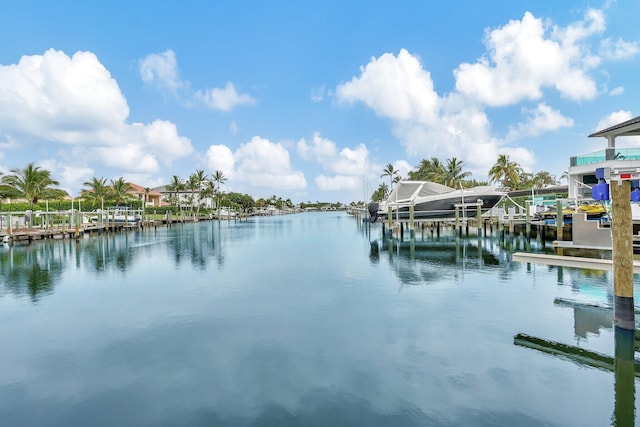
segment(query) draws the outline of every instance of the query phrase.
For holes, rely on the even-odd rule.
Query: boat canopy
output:
[[[455,191],[454,189],[438,183],[427,181],[400,181],[392,191],[387,199],[387,203],[392,204],[399,204],[412,203],[417,198],[443,194]]]

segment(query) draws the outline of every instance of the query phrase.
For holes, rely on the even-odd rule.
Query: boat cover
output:
[[[418,197],[422,197],[443,194],[454,191],[454,189],[438,183],[427,181],[400,181],[392,191],[387,199],[387,203],[404,203],[413,201]]]

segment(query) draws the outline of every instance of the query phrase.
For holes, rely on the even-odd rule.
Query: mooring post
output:
[[[478,202],[476,209],[476,218],[477,236],[481,238],[482,232],[482,222],[481,211],[482,203]]]
[[[456,234],[458,237],[461,236],[459,208],[459,206],[455,206],[455,229]]]
[[[392,213],[392,209],[389,205],[388,210],[388,216],[387,214],[388,222],[388,231],[391,236],[393,235],[393,222]]]
[[[413,204],[409,206],[409,225],[408,223],[409,231],[409,238],[412,239],[415,237],[414,226],[414,206]]]
[[[526,208],[525,217],[525,228],[526,238],[528,239],[530,238],[531,230],[531,226],[530,215],[531,205],[527,204]]]
[[[556,199],[556,237],[558,241],[562,241],[563,239],[563,219],[562,206],[562,202],[560,199]]]
[[[616,181],[611,180],[610,189],[612,204],[612,224],[611,228],[613,248],[612,254],[615,303],[614,314],[614,325],[626,329],[635,330],[634,300],[633,289],[633,251],[630,191],[630,181],[626,180]]]

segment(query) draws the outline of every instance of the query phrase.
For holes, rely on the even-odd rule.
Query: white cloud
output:
[[[408,121],[426,123],[432,123],[436,120],[439,106],[439,98],[433,87],[430,73],[423,69],[418,59],[410,54],[407,50],[402,49],[397,56],[386,52],[378,58],[373,58],[365,67],[361,67],[360,76],[352,78],[349,82],[339,85],[336,89],[336,95],[339,101],[347,103],[362,102],[374,111],[380,116],[390,118],[396,121]]]
[[[187,106],[202,105],[208,108],[228,112],[232,110],[237,106],[255,104],[255,99],[249,95],[238,93],[233,83],[229,81],[224,88],[216,88],[192,91],[188,82],[181,80],[178,70],[176,54],[169,49],[161,53],[149,54],[139,61],[139,70],[142,80],[146,83],[157,87],[162,90],[166,90]]]
[[[211,145],[205,155],[205,163],[210,171],[221,170],[226,177],[233,180],[235,168],[235,163],[234,156],[230,148],[225,145]]]
[[[49,50],[42,55],[23,56],[18,63],[7,66],[0,65],[0,103],[3,107],[0,111],[0,129],[7,134],[41,140],[72,144],[84,140],[87,134],[99,129],[110,128],[120,125],[128,117],[129,111],[126,101],[115,81],[92,52],[77,52],[71,58],[61,51]]]
[[[319,133],[315,132],[310,143],[304,139],[298,140],[297,147],[298,154],[304,159],[320,164],[325,172],[316,177],[315,182],[321,190],[352,190],[362,187],[363,178],[375,179],[381,167],[372,162],[369,151],[365,145],[361,144],[354,148],[345,147],[339,150],[336,144],[330,139],[321,137]],[[359,187],[353,187],[357,181]]]
[[[232,82],[228,82],[224,88],[215,88],[204,91],[195,92],[194,99],[198,100],[208,107],[214,109],[227,112],[240,105],[249,105],[255,103],[255,99],[247,94],[241,94],[237,93],[234,85]]]
[[[534,110],[524,109],[524,113],[528,116],[526,122],[520,123],[511,129],[506,139],[513,140],[523,137],[532,136],[536,136],[547,132],[551,132],[559,129],[573,126],[573,120],[564,116],[558,111],[552,108],[544,103],[540,103]]]
[[[584,20],[572,24],[565,28],[551,27],[527,11],[521,20],[512,20],[504,26],[488,32],[484,41],[489,53],[474,64],[463,63],[454,72],[456,79],[456,90],[489,106],[498,106],[515,104],[524,99],[538,99],[542,97],[542,90],[546,87],[555,87],[562,95],[574,100],[592,99],[597,93],[595,82],[587,73],[600,63],[600,58],[591,54],[585,41],[592,35],[604,31],[604,16],[600,10],[590,9],[585,15]]]
[[[624,92],[624,87],[618,86],[610,91],[609,94],[609,95],[614,96],[622,95]]]
[[[637,42],[628,42],[621,39],[614,41],[609,37],[601,42],[600,51],[600,55],[609,60],[621,60],[628,59],[636,55],[640,50],[639,46]]]
[[[180,79],[177,67],[177,63],[175,53],[171,50],[167,50],[158,54],[149,54],[139,62],[139,69],[142,79],[145,83],[155,85],[163,89],[168,89],[173,95],[185,85]]]
[[[326,138],[322,138],[318,132],[315,132],[309,145],[303,137],[297,144],[298,152],[303,159],[308,160],[313,160],[322,164],[331,163],[337,155],[337,147],[334,142]]]
[[[633,118],[632,112],[624,110],[618,110],[620,111],[613,112],[608,115],[600,120],[593,132],[601,131],[610,127],[626,121]]]
[[[23,149],[31,144],[64,144],[60,153],[68,158],[82,159],[85,164],[62,173],[64,184],[71,186],[76,184],[75,171],[92,168],[96,165],[102,164],[110,167],[119,173],[139,173],[152,174],[160,171],[159,164],[169,165],[176,159],[190,154],[194,150],[189,139],[179,136],[176,126],[172,122],[157,120],[148,124],[127,124],[129,109],[125,98],[116,82],[92,52],[78,52],[70,57],[61,51],[49,50],[42,55],[23,56],[17,64],[0,67],[0,102],[4,106],[0,111],[0,128],[14,147]]]
[[[298,190],[306,188],[306,182],[303,172],[292,170],[289,153],[281,143],[273,143],[267,139],[256,136],[247,143],[241,145],[234,154],[226,145],[211,145],[206,154],[206,163],[209,169],[214,170],[220,169],[228,177],[233,179],[234,186],[262,190],[266,189],[279,194],[284,190]]]
[[[594,130],[594,132],[600,131],[632,119],[634,116],[630,111],[620,110],[619,111],[613,112],[601,119]],[[640,146],[640,136],[628,136],[624,137],[616,137],[616,147],[620,148],[629,146],[636,147]],[[603,138],[597,138],[590,142],[589,145],[592,149],[603,149]]]
[[[363,189],[363,178],[358,176],[345,175],[326,176],[322,174],[315,178],[315,182],[318,188],[323,191],[357,191]]]

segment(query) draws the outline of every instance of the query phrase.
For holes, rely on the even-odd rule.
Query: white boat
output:
[[[89,220],[92,222],[101,222],[124,223],[135,223],[141,221],[141,216],[138,212],[138,210],[125,206],[116,206],[103,211],[99,209],[96,210],[97,215],[90,216]]]
[[[480,186],[462,189],[454,189],[438,183],[427,181],[400,181],[385,201],[378,203],[373,202],[369,204],[370,221],[374,222],[379,218],[386,218],[390,208],[394,219],[409,219],[410,206],[414,206],[414,219],[426,219],[451,218],[455,216],[455,209],[456,205],[461,208],[460,215],[475,216],[477,209],[477,204],[481,202],[481,213],[486,212],[498,203],[506,195],[493,186]]]

